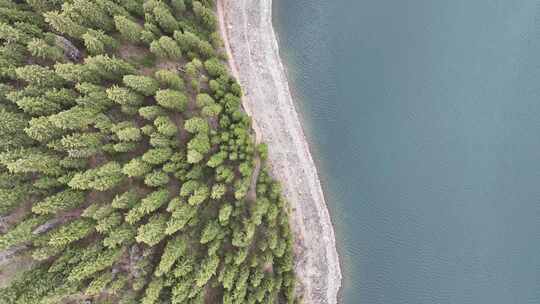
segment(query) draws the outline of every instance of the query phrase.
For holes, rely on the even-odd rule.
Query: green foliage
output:
[[[198,1],[193,1],[192,5],[193,7],[193,11],[198,19],[208,30],[212,31],[216,29],[217,25],[217,19],[214,14],[211,10],[207,8]]]
[[[33,216],[24,220],[19,223],[12,229],[5,234],[0,235],[0,250],[5,250],[13,246],[21,244],[30,241],[36,237],[36,236],[33,232],[38,226],[44,224],[48,218],[43,216]]]
[[[174,90],[170,89],[163,89],[165,90],[160,90],[156,93],[155,97],[158,104],[167,109],[181,112],[185,110],[187,103],[187,99],[186,95],[179,91]]]
[[[7,219],[0,237],[0,250],[18,251],[33,259],[27,271],[0,290],[0,304],[58,304],[66,302],[89,301],[93,303],[237,303],[294,303],[293,242],[287,215],[287,206],[278,184],[270,176],[264,162],[268,153],[266,145],[254,145],[250,119],[241,109],[241,87],[228,73],[214,13],[215,3],[211,0],[69,0],[36,0],[22,1],[0,0],[0,122],[0,215]],[[255,189],[251,189],[256,156],[263,160]]]
[[[119,31],[123,38],[130,42],[135,43],[140,42],[141,38],[141,33],[143,29],[140,25],[124,16],[115,16],[114,21],[116,29]]]
[[[74,242],[79,240],[89,235],[94,229],[94,225],[93,221],[84,219],[79,219],[67,224],[52,232],[50,235],[48,243],[50,246],[63,248],[67,245]]]
[[[123,83],[128,87],[141,94],[145,96],[150,96],[154,95],[159,88],[159,83],[154,79],[150,77],[144,76],[130,75],[126,75],[123,79]]]
[[[107,53],[111,52],[118,48],[118,42],[113,38],[102,31],[90,29],[81,37],[84,41],[85,46],[89,54],[96,55]]]
[[[153,10],[153,15],[154,15],[157,22],[162,30],[167,33],[171,34],[176,30],[178,29],[178,23],[172,14],[167,6],[161,3],[160,4],[156,6]]]
[[[167,88],[175,90],[180,90],[180,91],[184,90],[184,82],[183,80],[176,72],[168,70],[159,70],[155,72],[155,77],[159,82],[161,85]]]
[[[128,106],[137,106],[142,103],[143,97],[134,92],[127,88],[115,86],[113,86],[106,90],[108,98],[117,103],[121,105]]]
[[[178,130],[175,124],[169,117],[165,116],[159,116],[154,120],[154,124],[158,132],[166,136],[171,137],[177,134]]]
[[[163,189],[152,192],[148,195],[137,205],[130,210],[129,211],[126,216],[126,222],[132,224],[137,222],[147,215],[151,214],[162,206],[168,201],[169,197],[169,193],[167,189]]]
[[[134,158],[126,164],[124,166],[122,170],[123,173],[129,177],[139,177],[144,175],[151,171],[152,168],[151,165],[146,162],[143,161],[142,158]]]
[[[149,219],[148,223],[145,224],[139,227],[137,236],[136,237],[137,242],[146,244],[150,246],[154,246],[160,242],[166,237],[165,232],[167,221],[167,217],[163,215],[154,215]]]
[[[182,55],[181,49],[173,39],[167,36],[162,36],[158,40],[154,40],[150,45],[150,51],[158,57],[163,58],[174,60],[180,59]]]
[[[82,261],[74,267],[67,278],[67,280],[73,282],[85,280],[94,274],[110,267],[120,258],[123,253],[122,247],[119,249],[109,249],[102,252],[95,256],[91,256],[87,259],[82,259]]]
[[[163,186],[169,183],[170,179],[167,173],[166,173],[161,170],[154,170],[153,172],[149,173],[145,176],[144,182],[147,186],[152,187],[158,187]]]
[[[35,86],[44,87],[57,87],[63,85],[63,80],[52,70],[48,68],[37,65],[26,65],[26,66],[18,68],[15,71],[18,79],[22,80]]]
[[[150,149],[142,156],[142,160],[147,163],[153,165],[157,165],[162,164],[168,160],[171,156],[173,151],[169,148],[152,148],[154,149]]]
[[[58,212],[68,210],[80,206],[84,201],[85,197],[85,193],[80,191],[68,189],[48,197],[43,200],[39,202],[34,204],[32,208],[32,212],[38,214],[54,214]]]
[[[185,255],[187,250],[187,246],[183,238],[177,237],[167,242],[159,263],[155,271],[155,276],[160,277],[169,272],[176,261],[181,257]]]
[[[60,158],[54,154],[48,152],[44,152],[37,149],[20,149],[18,150],[7,151],[0,154],[0,163],[6,167],[11,173],[41,173],[47,175],[59,175],[63,171],[59,166]]]
[[[48,44],[44,39],[35,38],[27,43],[27,48],[31,55],[38,58],[46,60],[57,61],[62,61],[64,56],[62,49],[56,46]]]
[[[108,190],[116,186],[123,180],[122,169],[121,165],[118,163],[113,161],[94,169],[90,169],[85,172],[75,174],[69,183],[69,186],[75,189],[86,190],[90,189],[94,189],[99,191],[103,191]]]
[[[80,37],[86,32],[86,28],[70,18],[67,14],[63,13],[59,13],[58,11],[51,11],[44,14],[46,22],[50,24],[55,30],[61,33],[64,33],[72,37]]]
[[[206,120],[199,117],[193,117],[185,122],[184,128],[189,132],[192,133],[208,133],[209,131],[209,126],[207,121]]]
[[[145,295],[142,300],[140,304],[157,304],[160,293],[163,288],[164,288],[165,284],[164,280],[160,278],[156,278],[152,280],[148,286],[145,291]]]

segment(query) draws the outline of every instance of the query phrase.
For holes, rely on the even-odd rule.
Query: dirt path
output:
[[[279,55],[279,51],[271,20],[271,0],[218,0],[218,14],[221,32],[229,59],[229,63],[232,74],[240,81],[245,92],[242,102],[245,110],[253,118],[253,127],[257,137],[257,142],[265,141],[269,148],[269,162],[270,171],[275,178],[282,182],[284,193],[292,208],[291,224],[295,234],[295,249],[296,253],[295,270],[300,282],[299,291],[304,297],[304,303],[316,304],[337,303],[337,297],[341,284],[341,272],[335,242],[334,233],[316,169],[312,158],[290,93],[286,76]]]

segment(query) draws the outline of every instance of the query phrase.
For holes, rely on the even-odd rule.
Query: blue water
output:
[[[344,276],[342,302],[348,304],[428,304],[540,304],[540,1],[531,0],[274,0],[274,21],[293,90],[320,173],[335,227]]]

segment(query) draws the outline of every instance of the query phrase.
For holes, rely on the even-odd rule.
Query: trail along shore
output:
[[[272,23],[272,0],[217,0],[221,34],[228,54],[229,64],[233,76],[238,79],[244,89],[243,106],[248,115],[252,117],[257,142],[265,141],[270,149],[268,163],[272,176],[281,182],[284,194],[291,207],[291,223],[295,236],[295,271],[299,281],[297,292],[303,296],[305,304],[336,304],[342,278],[333,228],[322,190],[320,182],[289,88],[285,70],[281,62],[277,40]]]

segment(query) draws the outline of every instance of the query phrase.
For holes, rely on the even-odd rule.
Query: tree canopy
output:
[[[228,71],[219,38],[213,0],[118,0],[26,1],[0,0],[0,213],[0,217],[9,219],[0,231],[0,254],[13,251],[33,260],[0,289],[0,304],[55,304],[87,301],[93,303],[256,303],[295,303],[293,261],[293,240],[288,221],[287,206],[277,182],[270,177],[264,163],[268,149],[255,145],[249,118],[241,109],[241,89]],[[259,158],[263,168],[257,173],[253,166]]]

